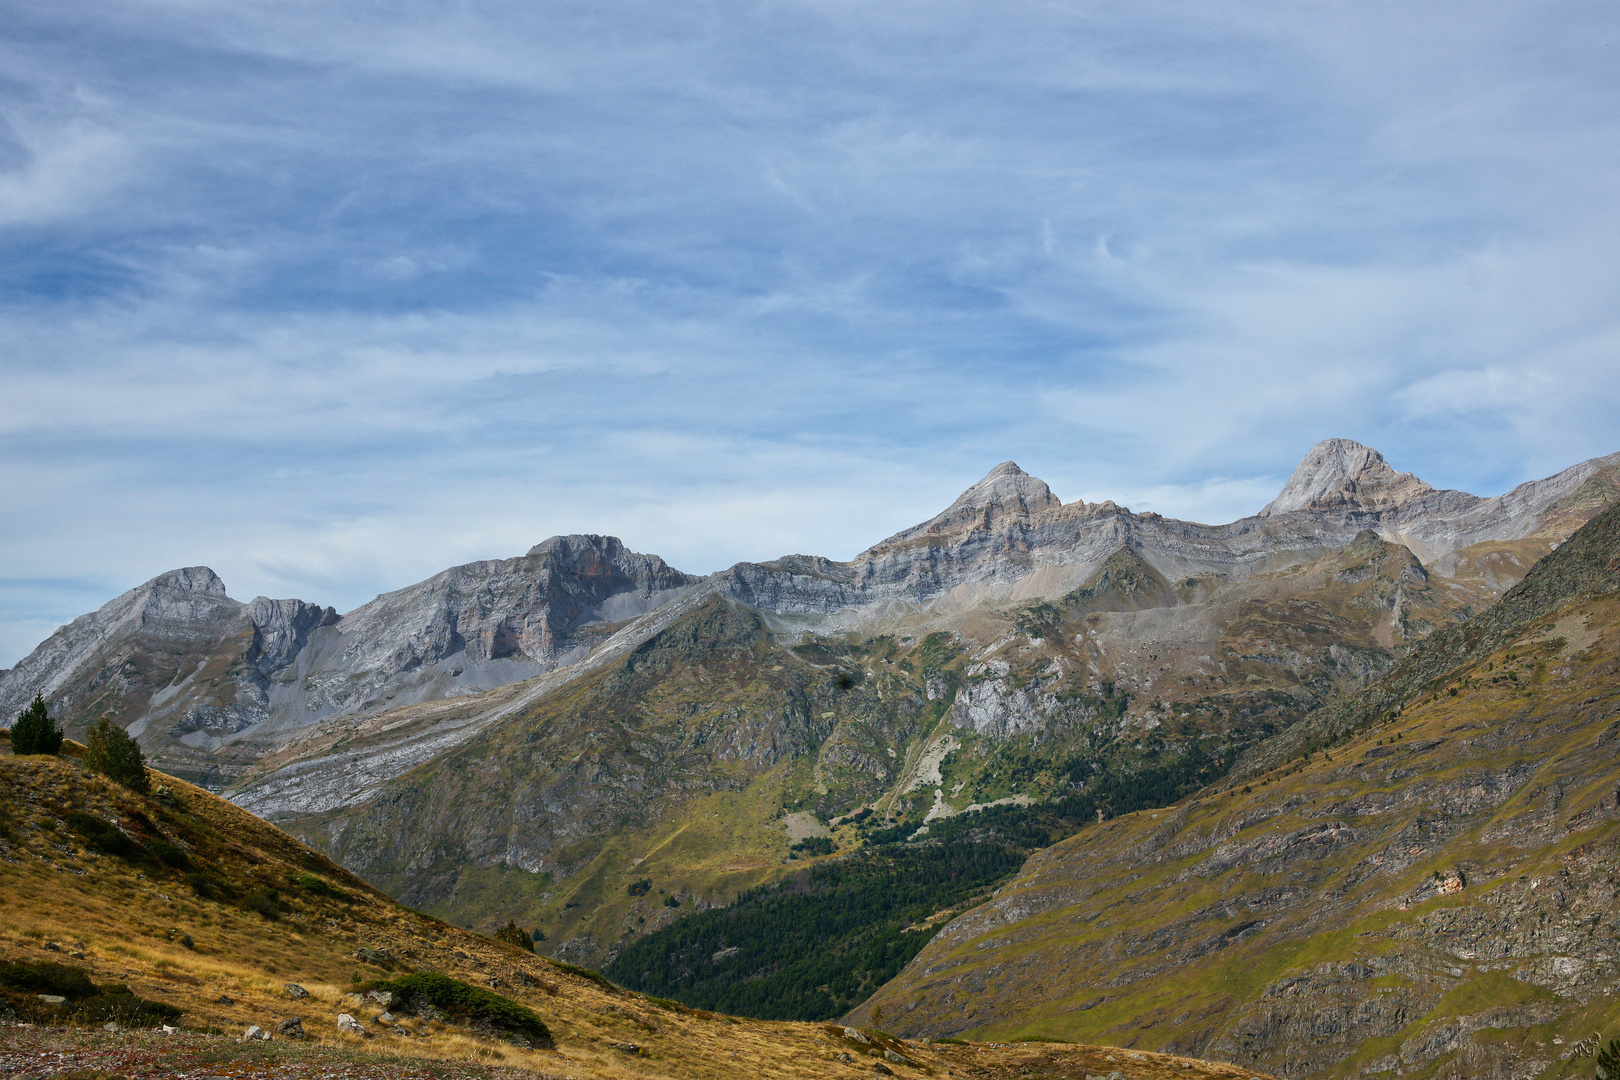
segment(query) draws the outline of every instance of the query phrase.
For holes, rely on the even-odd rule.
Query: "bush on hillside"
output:
[[[151,785],[144,761],[144,756],[137,741],[104,717],[87,734],[84,762],[87,767],[140,794],[150,794]]]
[[[257,913],[266,920],[272,921],[279,920],[281,913],[279,903],[280,897],[275,889],[261,885],[249,891],[241,901],[242,906]]]
[[[65,820],[70,829],[82,837],[90,848],[105,854],[127,859],[134,859],[141,849],[127,834],[111,823],[79,810],[66,814]]]
[[[495,939],[531,953],[535,952],[530,935],[516,925],[514,920],[510,920],[505,927],[498,928],[494,935]]]
[[[289,880],[292,885],[308,893],[325,898],[345,902],[353,901],[353,897],[347,892],[337,888],[322,878],[310,873],[299,873],[291,876]]]
[[[86,969],[52,962],[18,962],[0,963],[0,1002],[9,1005],[18,1015],[40,1022],[67,1022],[98,1026],[111,1021],[122,1027],[151,1028],[178,1021],[182,1010],[168,1004],[139,998],[122,984],[95,985],[90,979]],[[67,999],[61,1006],[48,1005],[38,1000],[41,993]]]
[[[371,984],[369,988],[389,991],[400,997],[408,1010],[420,1012],[435,1008],[478,1029],[486,1028],[526,1038],[536,1045],[548,1048],[552,1045],[551,1033],[540,1017],[528,1008],[490,991],[463,983],[438,973],[423,972]]]
[[[236,892],[222,880],[204,872],[193,872],[185,875],[184,879],[198,897],[219,902],[231,900],[236,896]]]
[[[11,728],[11,742],[14,755],[57,755],[64,737],[49,714],[41,695],[37,694],[34,701],[22,711]]]
[[[34,994],[58,995],[74,1001],[92,995],[97,991],[86,969],[53,962],[9,962],[0,964],[0,985]]]
[[[1620,1038],[1611,1039],[1607,1046],[1599,1051],[1595,1058],[1596,1072],[1599,1077],[1606,1077],[1613,1080],[1620,1075]]]
[[[146,846],[150,854],[164,865],[174,869],[185,870],[190,868],[190,860],[188,852],[184,849],[165,840],[157,839],[147,841]]]

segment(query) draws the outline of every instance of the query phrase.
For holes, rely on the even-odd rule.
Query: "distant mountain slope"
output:
[[[492,688],[543,673],[589,652],[592,642],[579,640],[582,628],[637,616],[700,580],[671,569],[659,558],[630,552],[612,537],[572,536],[549,539],[522,558],[474,563],[449,569],[417,585],[379,597],[345,615],[297,600],[232,601],[214,571],[199,566],[159,576],[61,629],[0,679],[0,715],[12,716],[40,692],[75,735],[106,714],[137,736],[157,764],[218,787],[291,734],[327,716],[354,714]]]
[[[1575,1041],[1620,1025],[1620,925],[1614,922],[1620,859],[1620,507],[1616,504],[1541,562],[1500,605],[1422,643],[1346,710],[1351,720],[1304,758],[1292,732],[1261,746],[1246,781],[1228,781],[1172,808],[1114,819],[1035,855],[992,900],[949,923],[897,978],[849,1016],[908,1034],[1078,1038],[1203,1054],[1295,1077],[1398,1074],[1481,1077],[1566,1076],[1590,1066],[1568,1054]]]
[[[1107,780],[1171,798],[1188,776],[1219,770],[1335,695],[1359,691],[1428,634],[1486,607],[1620,488],[1620,454],[1592,460],[1494,499],[1430,489],[1357,444],[1333,439],[1312,450],[1268,512],[1218,527],[1175,521],[1105,503],[1062,504],[1046,485],[1007,461],[936,516],[842,563],[800,554],[694,579],[606,537],[558,537],[521,558],[459,567],[341,616],[291,600],[237,605],[197,573],[184,602],[200,613],[169,628],[95,615],[76,621],[0,681],[0,700],[19,703],[39,686],[76,731],[104,710],[135,731],[153,759],[287,825],[397,894],[455,921],[485,927],[515,916],[543,923],[560,954],[597,963],[666,921],[792,871],[788,843],[820,830],[859,846],[846,820],[866,808],[886,829],[915,828],[982,804],[1063,801]],[[633,902],[625,890],[653,870],[682,908]]]
[[[911,1080],[948,1075],[980,1080],[1038,1074],[1079,1080],[1111,1061],[1108,1048],[926,1045],[823,1025],[767,1023],[717,1016],[625,991],[590,971],[554,964],[516,947],[453,927],[403,908],[287,835],[203,790],[159,774],[148,799],[84,770],[71,743],[66,757],[13,757],[0,731],[0,1018],[0,1071],[19,1076],[227,1075],[240,1076],[565,1076],[588,1080],[761,1076],[809,1080],[864,1063]],[[375,980],[398,980],[409,975],[439,975],[462,984],[457,999],[380,1001],[359,996]],[[1146,1080],[1244,1080],[1247,1071],[1154,1055],[1132,1060],[1133,1076]],[[182,1030],[168,1034],[105,1030],[83,1010],[120,1007],[120,1026],[173,1022]],[[531,1011],[550,1037],[510,1027],[513,1005]],[[343,1013],[358,1021],[362,1034],[339,1029]],[[266,1042],[242,1037],[251,1026],[266,1032]],[[497,1011],[476,995],[498,995]]]

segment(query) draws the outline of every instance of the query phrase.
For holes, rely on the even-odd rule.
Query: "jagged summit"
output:
[[[1045,510],[1059,508],[1062,504],[1045,482],[1025,472],[1013,461],[1006,461],[996,466],[982,479],[967,489],[945,510],[931,519],[901,532],[868,549],[869,553],[922,536],[935,536],[980,526],[987,526],[1006,519],[1026,519]]]
[[[1266,517],[1302,510],[1390,509],[1434,490],[1430,485],[1411,474],[1396,472],[1378,451],[1349,439],[1334,438],[1320,442],[1309,451],[1294,471],[1277,498],[1260,511],[1260,517]]]
[[[1006,461],[996,466],[985,477],[962,493],[939,518],[948,518],[964,510],[995,510],[999,508],[1025,513],[1033,513],[1061,505],[1046,483],[1025,472],[1013,461]]]
[[[172,570],[156,576],[138,588],[144,590],[166,588],[180,591],[221,596],[226,596],[225,582],[208,566],[195,566]]]

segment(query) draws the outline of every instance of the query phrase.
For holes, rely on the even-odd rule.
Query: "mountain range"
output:
[[[1224,779],[1165,809],[1138,811],[1084,830],[1032,856],[1012,880],[935,935],[902,972],[850,1015],[907,1034],[1095,1041],[1205,1055],[1288,1076],[1548,1077],[1590,1075],[1592,1052],[1620,1026],[1620,908],[1620,504],[1588,523],[1486,612],[1439,631],[1404,655],[1387,675],[1268,742]]]
[[[557,536],[517,558],[458,566],[346,613],[298,600],[235,602],[207,567],[170,571],[64,627],[0,679],[0,709],[13,714],[40,692],[74,735],[105,714],[135,734],[154,763],[278,823],[408,905],[475,927],[518,921],[543,928],[554,955],[603,966],[693,912],[711,911],[896,834],[920,840],[978,807],[1055,806],[1089,792],[1101,817],[1271,771],[1346,738],[1365,717],[1343,703],[1374,693],[1386,713],[1406,699],[1391,689],[1426,641],[1453,642],[1534,566],[1620,495],[1620,454],[1594,459],[1491,499],[1433,488],[1353,441],[1331,439],[1311,449],[1274,500],[1254,516],[1212,527],[1106,503],[1066,503],[1011,462],[998,466],[941,513],[842,562],[800,554],[694,577],[606,536]],[[905,1009],[917,1031],[1011,1028],[1001,1012],[934,1013],[917,1004],[915,968],[961,935],[954,921],[870,1008]]]

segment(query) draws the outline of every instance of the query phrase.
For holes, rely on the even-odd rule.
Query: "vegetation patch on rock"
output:
[[[178,1007],[137,997],[123,984],[95,985],[84,968],[50,962],[0,961],[0,998],[18,1016],[36,1023],[73,1023],[99,1025],[111,1022],[123,1027],[151,1028],[176,1022],[183,1013]]]
[[[549,1047],[552,1043],[551,1033],[539,1016],[528,1008],[486,989],[472,986],[438,973],[421,972],[368,984],[366,990],[387,991],[397,996],[405,1010],[422,1014],[438,1010],[477,1029],[489,1029],[522,1037],[536,1045]]]

